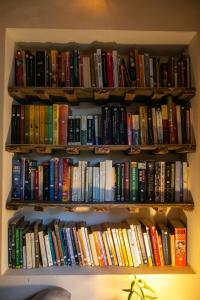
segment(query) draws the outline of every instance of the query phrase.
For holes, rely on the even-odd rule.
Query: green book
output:
[[[135,202],[139,201],[138,200],[138,171],[137,162],[130,162],[130,201]]]
[[[48,122],[49,124],[48,115],[48,107],[46,104],[44,107],[44,143],[47,144],[48,144],[49,137],[48,136]]]
[[[29,105],[25,105],[25,144],[29,144],[30,132],[30,107]]]

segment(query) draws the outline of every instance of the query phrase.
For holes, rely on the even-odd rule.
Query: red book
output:
[[[24,137],[25,133],[25,109],[24,105],[20,105],[20,144],[24,144],[25,142],[25,135]]]
[[[66,61],[66,57],[65,52],[61,52],[61,85],[62,87],[65,86],[65,71]]]
[[[52,236],[54,248],[56,257],[56,262],[59,267],[61,265],[59,251],[57,241],[56,236],[53,230],[52,232]]]
[[[114,87],[113,71],[113,64],[112,51],[110,50],[109,49],[106,53],[107,70],[108,82],[108,87]]]
[[[59,144],[67,144],[68,125],[68,105],[60,105],[59,108]]]
[[[69,191],[68,183],[69,175],[68,177],[69,171],[68,160],[67,158],[63,158],[63,175],[62,192],[62,200],[63,202],[67,202],[69,198],[68,195],[68,189]]]
[[[35,200],[38,201],[39,199],[39,171],[37,169],[33,172],[35,173],[34,176],[34,184],[35,196]]]
[[[22,52],[21,50],[17,50],[16,52],[15,59],[15,85],[18,86],[22,86],[24,85],[23,78],[23,59]]]
[[[187,260],[187,253],[186,249],[187,244],[186,233],[186,227],[178,220],[170,220],[174,234],[175,246],[175,266],[186,266]]]
[[[79,58],[79,86],[82,87],[84,86],[83,79],[83,55],[84,54],[80,53]]]
[[[149,228],[150,228],[150,232],[152,243],[153,250],[155,262],[156,266],[161,266],[161,260],[159,251],[158,236],[156,228],[154,225],[150,225]]]
[[[127,160],[125,163],[124,176],[124,201],[129,201],[129,193],[130,187],[129,189],[130,185],[130,164]]]
[[[131,113],[127,113],[127,135],[128,145],[132,145],[132,115]]]
[[[65,51],[66,59],[65,72],[66,76],[65,74],[66,83],[66,87],[70,87],[70,53],[68,50],[66,53]]]

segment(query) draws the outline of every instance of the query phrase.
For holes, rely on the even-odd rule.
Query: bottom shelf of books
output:
[[[120,223],[105,223],[87,226],[85,222],[68,222],[57,219],[47,224],[43,224],[43,220],[37,220],[31,223],[24,216],[18,215],[9,220],[8,233],[8,263],[10,270],[7,271],[6,275],[42,275],[69,274],[73,275],[118,274],[146,273],[147,274],[171,274],[176,273],[180,274],[193,273],[192,269],[187,264],[187,231],[186,226],[181,220],[175,219],[171,219],[164,223],[155,224],[151,221],[146,219],[138,220],[132,217],[127,219]]]

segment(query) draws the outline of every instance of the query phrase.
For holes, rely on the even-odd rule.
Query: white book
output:
[[[45,245],[44,240],[44,235],[43,231],[40,231],[38,234],[39,238],[40,250],[42,261],[42,263],[43,267],[47,267],[48,266],[47,262],[47,258]]]
[[[177,130],[178,144],[182,144],[182,133],[181,118],[181,110],[180,105],[176,105],[176,114],[177,126]]]
[[[92,167],[92,172],[93,170],[92,174],[92,178],[93,192],[93,201],[96,201],[96,167]]]
[[[99,202],[100,198],[100,169],[101,168],[97,167],[96,166],[95,173],[96,181],[95,179],[96,185],[96,201]]]
[[[78,167],[76,166],[74,166],[73,171],[72,190],[72,200],[73,202],[77,202],[78,198],[78,186],[77,182],[78,172]]]
[[[100,163],[100,202],[104,202],[105,200],[105,161],[101,162]]]
[[[27,269],[31,269],[33,267],[32,262],[32,254],[31,239],[31,233],[27,232],[29,233],[26,233],[25,237],[26,241],[26,263]]]
[[[119,86],[118,71],[119,68],[118,63],[118,55],[117,50],[113,50],[112,52],[113,66],[113,72],[114,86],[115,88]]]
[[[94,266],[99,266],[99,263],[96,251],[96,249],[93,235],[94,234],[90,233],[88,235],[90,243],[92,255],[94,264]]]
[[[46,251],[47,258],[48,264],[49,267],[53,266],[53,262],[51,252],[49,238],[48,234],[47,233],[44,237],[44,239]]]
[[[82,161],[81,164],[81,201],[84,202],[85,202],[85,193],[86,177],[86,173],[87,161]]]
[[[89,248],[88,250],[88,245],[85,232],[85,227],[83,226],[79,229],[81,230],[83,242],[86,255],[87,262],[88,266],[91,266],[92,264],[90,257]]]
[[[26,256],[27,258],[26,254],[27,256],[26,251],[26,246],[23,246],[23,268],[26,269],[27,269],[27,263]]]
[[[107,160],[106,159],[105,164],[106,179],[105,184],[105,201],[112,201],[112,160]]]
[[[87,145],[93,145],[93,137],[90,135],[93,135],[93,115],[87,115],[87,140]],[[89,126],[89,124],[91,124],[92,122],[92,126]],[[88,130],[89,129],[90,127],[90,130]]]
[[[120,266],[122,266],[122,262],[120,252],[118,243],[116,233],[115,228],[111,228],[113,240],[115,247],[117,258],[119,267]]]
[[[136,238],[134,230],[130,228],[128,228],[127,231],[129,243],[131,251],[133,262],[134,267],[136,267],[140,265],[141,263],[140,255],[139,254],[139,250],[138,250]]]
[[[87,116],[81,116],[81,143],[82,145],[86,145],[87,143]]]
[[[152,116],[153,128],[153,132],[154,144],[158,144],[158,137],[157,130],[156,115],[156,111],[155,107],[152,107]]]
[[[98,79],[97,83],[98,81],[98,86],[99,88],[103,88],[103,82],[102,67],[102,58],[101,49],[97,49],[96,54],[97,52],[97,58],[96,56],[97,62],[97,69]]]
[[[188,184],[189,179],[188,177],[189,169],[188,164],[187,162],[183,162],[182,164],[183,180],[183,202],[187,202],[189,199],[188,190],[189,182]]]
[[[111,199],[114,203],[115,199],[115,195],[116,181],[116,174],[115,167],[112,167],[112,199]]]
[[[88,183],[89,181],[88,188],[89,188],[88,190],[88,194],[89,202],[92,202],[93,198],[93,167],[88,167],[88,175],[89,173],[88,178]]]
[[[150,70],[150,87],[153,88],[154,88],[153,72],[153,58],[151,57],[149,58]]]
[[[35,243],[34,232],[31,232],[31,246],[32,260],[32,267],[35,268]]]
[[[91,77],[90,62],[90,58],[89,56],[83,55],[83,86],[86,88],[91,87]]]
[[[104,231],[106,238],[108,246],[108,248],[110,255],[112,265],[115,265],[113,253],[112,255],[112,249],[109,233],[106,231]]]
[[[149,266],[152,266],[152,260],[151,253],[149,245],[148,237],[146,232],[144,232],[143,235],[145,247],[148,261]]]
[[[166,162],[162,161],[160,163],[161,171],[160,169],[161,182],[160,180],[161,186],[160,188],[161,192],[161,197],[160,202],[164,202],[165,200],[165,163]]]

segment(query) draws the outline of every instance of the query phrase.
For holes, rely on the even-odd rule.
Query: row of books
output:
[[[18,269],[22,268],[27,269],[56,266],[71,266],[75,265],[86,266],[97,266],[101,267],[112,266],[124,266],[137,267],[140,265],[155,266],[157,267],[166,265],[179,266],[186,266],[186,251],[186,227],[180,220],[170,220],[167,226],[163,223],[155,225],[149,220],[142,220],[140,221],[130,218],[118,224],[110,223],[106,223],[98,225],[87,226],[85,222],[73,223],[75,222],[64,222],[57,219],[46,225],[40,220],[31,223],[22,216],[10,220],[8,228],[8,261],[9,267]]]
[[[12,105],[12,111],[11,138],[11,144],[50,144],[87,145],[127,145],[168,144],[188,144],[192,143],[193,137],[192,116],[191,107],[188,105],[176,105],[172,102],[172,98],[168,96],[168,103],[155,106],[147,106],[141,105],[132,112],[126,112],[126,106],[102,106],[102,114],[90,115],[81,115],[69,116],[69,106],[65,104],[41,105]]]
[[[97,49],[93,54],[84,54],[76,49],[70,51],[48,50],[43,51],[17,50],[15,56],[15,86],[70,87],[128,87],[132,86],[137,87],[191,87],[191,76],[190,57],[184,53],[178,57],[173,56],[167,57],[153,57],[136,48],[127,55],[120,55],[117,50],[107,50]]]
[[[80,202],[99,203],[104,202],[159,202],[187,202],[189,199],[189,167],[187,162],[175,161],[176,162],[152,161],[129,161],[113,164],[112,160],[103,161],[92,167],[87,161],[79,161],[75,166],[68,158],[53,158],[42,163],[35,160],[31,160],[24,158],[20,160],[13,159],[12,176],[12,198],[16,200],[30,201],[71,202],[75,203]]]

